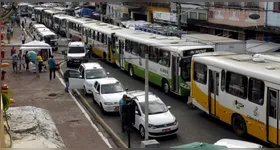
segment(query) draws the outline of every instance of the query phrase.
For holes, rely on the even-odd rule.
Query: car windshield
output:
[[[149,107],[148,105],[149,111],[149,115],[155,114],[164,113],[168,111],[168,109],[164,103],[160,100],[152,100],[154,101],[149,101]],[[140,106],[143,113],[145,113],[145,102],[140,102]]]
[[[85,48],[83,47],[69,47],[69,49],[68,53],[85,53]]]
[[[109,84],[105,84],[101,86],[101,94],[105,94],[116,93],[123,92],[124,90],[123,85],[122,87],[121,83],[117,82],[119,83]]]
[[[104,69],[94,69],[90,70],[86,70],[86,79],[92,79],[103,78],[107,77],[107,75]]]

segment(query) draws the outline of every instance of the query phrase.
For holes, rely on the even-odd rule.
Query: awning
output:
[[[247,40],[246,43],[247,43],[246,45],[246,49],[248,52],[255,53],[272,52],[280,50],[280,44],[276,43],[263,41],[255,40]]]

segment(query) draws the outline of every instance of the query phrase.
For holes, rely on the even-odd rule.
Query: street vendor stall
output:
[[[22,50],[22,54],[25,55],[26,53],[26,51],[31,52],[35,52],[35,54],[40,54],[44,62],[46,62],[48,59],[52,54],[52,47],[48,44],[44,42],[36,41],[31,41],[31,42],[24,44],[20,47],[20,50]],[[31,59],[33,60],[30,60],[30,66],[29,68],[31,72],[36,72],[36,69],[35,60]],[[36,59],[35,57],[34,59]]]

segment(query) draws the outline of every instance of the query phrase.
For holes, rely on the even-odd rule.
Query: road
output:
[[[187,105],[185,100],[181,100],[176,95],[169,96],[163,93],[158,87],[150,85],[150,91],[160,97],[166,105],[171,106],[171,111],[175,116],[179,123],[179,129],[177,135],[172,136],[163,138],[156,138],[160,143],[161,147],[166,148],[193,142],[202,142],[213,143],[223,138],[229,138],[234,139],[245,140],[259,143],[261,142],[251,137],[246,139],[238,136],[234,133],[230,126],[223,123],[212,118],[199,110],[190,109]],[[131,78],[127,73],[117,68],[98,59],[94,58],[90,60],[94,62],[98,62],[111,74],[108,76],[114,77],[120,81],[124,86],[130,90],[144,90],[144,81],[140,79],[135,78]],[[83,95],[90,105],[100,116],[111,129],[127,144],[127,135],[121,132],[120,123],[120,118],[118,114],[119,113],[103,115],[97,104],[93,102],[92,97]],[[140,148],[142,139],[136,129],[131,135],[131,148]],[[61,51],[66,49],[61,46],[55,55],[61,57]],[[65,38],[60,38],[59,41],[60,44],[67,44]],[[67,68],[65,63],[61,67],[63,72]],[[79,90],[81,94],[83,90]]]
[[[169,137],[161,138],[156,139],[160,142],[161,147],[168,148],[170,147],[198,141],[201,142],[213,143],[223,138],[229,138],[243,140],[247,140],[240,137],[235,134],[229,125],[227,125],[208,116],[204,113],[198,110],[189,108],[186,103],[186,101],[181,100],[175,96],[169,96],[165,94],[158,88],[154,86],[150,85],[150,91],[160,97],[166,105],[171,106],[171,112],[174,114],[178,121],[180,126],[177,135]],[[111,77],[114,77],[120,81],[124,86],[130,90],[144,90],[144,81],[140,79],[135,78],[131,78],[127,73],[115,67],[100,60],[95,59],[90,61],[96,61],[100,63],[105,69],[105,70],[109,72]],[[121,132],[120,123],[120,119],[118,114],[103,115],[100,110],[97,104],[93,102],[92,97],[83,95],[91,106],[104,120],[121,139],[126,143],[127,141],[127,135]],[[132,137],[131,142],[132,148],[140,148],[141,144],[141,137],[135,129],[131,136]],[[67,68],[65,64],[62,65],[62,70],[65,70]],[[83,90],[79,90],[81,94]]]

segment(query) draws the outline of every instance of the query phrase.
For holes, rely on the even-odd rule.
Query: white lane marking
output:
[[[111,144],[110,144],[108,139],[102,134],[98,128],[92,121],[90,118],[90,116],[88,114],[78,101],[73,95],[70,91],[69,93],[70,95],[81,110],[92,126],[94,128],[101,138],[106,144],[109,148],[112,148]],[[56,74],[56,75],[64,87],[66,86],[62,78]],[[63,63],[60,65],[60,69],[61,67]],[[60,71],[62,72],[61,68]]]

